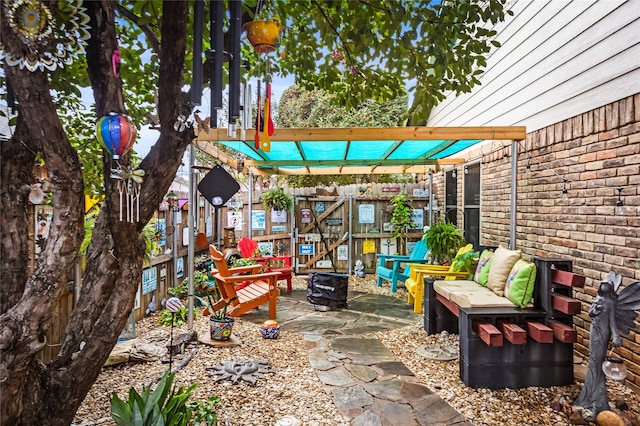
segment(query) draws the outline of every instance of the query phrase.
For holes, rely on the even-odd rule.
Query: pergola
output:
[[[512,141],[511,227],[511,249],[515,245],[516,184],[515,180],[517,159],[516,142],[526,138],[526,126],[487,126],[483,127],[406,127],[384,128],[277,128],[270,139],[272,143],[268,153],[254,146],[255,129],[248,129],[240,140],[227,136],[227,129],[219,128],[199,131],[194,146],[233,168],[248,175],[251,181],[253,175],[366,174],[424,173],[430,171],[437,171],[442,165],[454,165],[464,163],[466,159],[454,157],[461,152],[488,140]],[[193,276],[194,236],[190,232],[189,251],[189,276]],[[231,155],[210,142],[217,142],[247,157],[241,160]],[[189,298],[189,324],[192,320],[193,299]],[[195,225],[193,215],[189,215],[189,229]],[[190,188],[193,188],[193,173],[190,173]],[[193,169],[193,149],[189,160]],[[190,191],[189,199],[193,202],[194,193]],[[250,205],[253,191],[249,191]],[[189,291],[193,292],[191,282]]]
[[[197,134],[196,146],[234,169],[255,175],[358,174],[424,173],[430,170],[438,170],[440,166],[465,163],[465,159],[455,157],[458,153],[487,140],[519,141],[526,138],[526,126],[488,126],[484,127],[405,127],[383,128],[277,128],[271,139],[270,152],[254,148],[255,129],[247,129],[242,140],[230,138],[227,134],[227,129],[211,129],[207,132],[202,130]],[[245,160],[239,160],[215,146],[213,140],[246,156]]]

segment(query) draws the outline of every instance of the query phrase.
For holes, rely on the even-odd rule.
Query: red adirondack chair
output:
[[[286,280],[287,284],[287,291],[292,291],[292,276],[293,270],[291,266],[291,256],[264,256],[259,252],[257,241],[250,239],[246,237],[242,237],[238,243],[238,247],[243,257],[243,258],[252,259],[263,265],[271,272],[280,272],[277,281]]]

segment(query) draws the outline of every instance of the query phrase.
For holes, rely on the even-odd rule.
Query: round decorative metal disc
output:
[[[421,345],[416,349],[416,353],[429,359],[441,361],[445,361],[454,360],[458,358],[458,352],[455,348],[448,346],[437,344],[428,344],[426,345]]]

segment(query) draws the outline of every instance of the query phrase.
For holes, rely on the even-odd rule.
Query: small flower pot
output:
[[[280,331],[280,327],[277,321],[273,320],[268,320],[263,323],[261,330],[261,334],[263,338],[268,339],[277,339],[279,335]]]
[[[223,321],[211,316],[210,321],[210,335],[212,340],[224,341],[229,340],[232,333],[232,330],[235,319],[232,317],[226,317]]]
[[[280,331],[280,327],[278,325],[277,327],[269,328],[262,327],[260,330],[261,330],[262,337],[266,339],[277,339],[279,336]]]

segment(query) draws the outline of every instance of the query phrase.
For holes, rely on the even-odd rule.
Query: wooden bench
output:
[[[580,312],[581,302],[572,297],[572,289],[584,287],[585,277],[572,272],[572,260],[552,258],[534,258],[537,273],[532,306],[524,308],[510,307],[460,307],[434,290],[434,278],[425,277],[424,316],[424,330],[431,335],[445,330],[451,333],[458,333],[460,341],[460,377],[467,386],[494,388],[519,388],[533,386],[551,387],[573,384],[573,345],[578,337],[573,325],[573,315]]]

